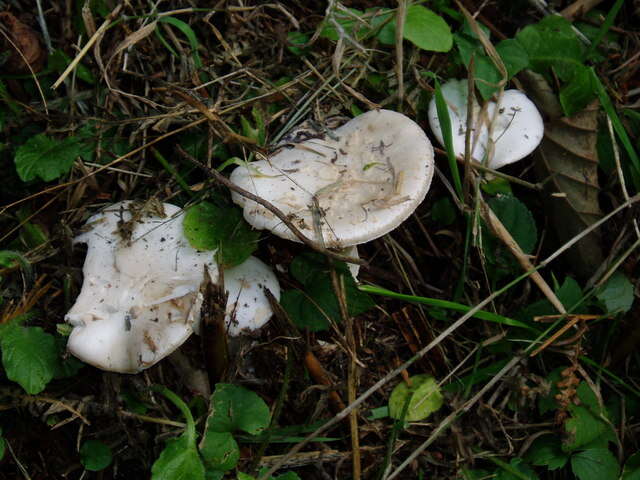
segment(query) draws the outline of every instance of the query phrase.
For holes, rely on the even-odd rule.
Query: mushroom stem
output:
[[[354,258],[338,253],[324,247],[319,243],[307,237],[288,219],[286,214],[268,201],[240,187],[232,182],[213,168],[208,167],[194,158],[177,144],[177,149],[182,156],[190,162],[201,169],[212,179],[224,186],[248,199],[258,203],[278,217],[291,231],[300,241],[316,251],[330,257],[343,262],[361,265],[367,264],[365,260]]]

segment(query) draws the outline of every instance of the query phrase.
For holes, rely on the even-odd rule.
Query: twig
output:
[[[190,155],[178,144],[177,149],[181,155],[190,162],[201,169],[211,178],[220,184],[241,195],[248,199],[258,203],[278,217],[291,231],[300,241],[314,250],[327,256],[340,261],[362,265],[366,264],[366,261],[350,257],[330,250],[324,247],[318,242],[312,240],[307,237],[288,219],[286,214],[268,201],[236,185],[223,175],[213,168],[209,168]]]
[[[95,33],[88,41],[52,86],[51,88],[55,90],[66,78],[82,59],[94,44],[104,33],[111,23],[112,19],[119,13],[122,8],[122,4],[115,7]]]

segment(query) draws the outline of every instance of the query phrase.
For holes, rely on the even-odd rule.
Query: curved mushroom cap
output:
[[[132,202],[120,202],[89,218],[87,225],[91,229],[74,240],[89,245],[83,269],[84,279],[80,295],[64,319],[74,326],[67,347],[72,354],[85,362],[102,369],[125,373],[135,373],[149,367],[179,347],[193,332],[193,325],[200,315],[199,287],[203,279],[205,264],[215,282],[218,272],[211,252],[199,252],[192,248],[183,234],[183,211],[174,205],[162,204],[156,213],[151,213]]]
[[[385,109],[362,114],[320,138],[311,138],[300,143],[280,145],[280,150],[269,158],[238,167],[231,174],[231,181],[243,188],[270,202],[284,212],[305,235],[318,241],[317,232],[321,231],[326,246],[340,248],[367,242],[391,231],[407,218],[423,200],[429,188],[434,170],[433,149],[423,130],[414,122],[402,114]],[[244,208],[244,217],[255,228],[269,230],[282,238],[299,241],[279,218],[260,205],[234,192],[231,198]]]
[[[280,288],[278,280],[272,270],[260,260],[252,256],[243,263],[233,268],[224,271],[224,284],[228,294],[225,321],[229,336],[236,336],[245,331],[253,331],[259,329],[269,320],[273,313],[269,302],[264,292],[264,288],[268,289],[276,299],[280,300]]]
[[[492,101],[488,102],[486,111],[482,112],[475,98],[473,103],[474,109],[473,120],[475,125],[471,139],[472,151],[472,158],[479,163],[484,162],[489,135],[488,126],[496,114],[496,116],[491,135],[494,145],[493,157],[488,160],[488,167],[495,169],[517,161],[532,153],[542,140],[544,129],[542,117],[533,103],[524,93],[518,90],[505,90],[498,105]],[[467,108],[468,88],[466,80],[451,80],[442,86],[442,93],[447,103],[451,124],[455,156],[462,156],[465,152],[465,140],[467,125]],[[444,145],[443,137],[434,97],[429,104],[429,123],[438,141]],[[498,107],[498,114],[494,113]]]

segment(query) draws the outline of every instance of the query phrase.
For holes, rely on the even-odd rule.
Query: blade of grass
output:
[[[613,24],[616,17],[624,2],[624,0],[617,0],[608,13],[604,21],[600,27],[588,51],[587,50],[586,58],[589,58],[594,52],[602,40]]]
[[[176,181],[180,186],[188,195],[193,196],[194,194],[189,186],[182,176],[178,172],[167,160],[158,150],[152,147],[151,149],[155,157],[158,161],[165,169],[168,173],[174,177]]]
[[[608,95],[604,86],[601,82],[593,68],[591,68],[592,81],[597,95],[605,112],[610,119],[614,129],[625,149],[631,161],[631,171],[636,191],[640,191],[640,160],[626,131]]]
[[[468,312],[473,309],[466,305],[455,302],[432,298],[402,294],[378,287],[366,285],[361,285],[358,289],[371,294],[385,296],[391,298],[413,302],[460,312]],[[480,310],[474,313],[472,317],[504,325],[528,329],[538,333],[539,331],[526,323],[486,311]]]
[[[463,199],[463,189],[459,171],[453,146],[453,137],[451,127],[451,122],[447,106],[439,83],[436,79],[435,97],[437,113],[443,136],[446,151],[455,189],[461,202]]]
[[[174,17],[166,16],[168,17],[160,17],[157,22],[170,24],[178,29],[182,32],[189,42],[194,60],[195,66],[198,68],[202,68],[202,63],[197,50],[199,45],[196,35],[192,28],[185,22]]]

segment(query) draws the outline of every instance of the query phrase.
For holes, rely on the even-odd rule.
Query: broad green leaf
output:
[[[51,138],[43,134],[39,134],[32,137],[17,149],[14,160],[17,172],[22,181],[30,181],[39,178],[46,182],[54,180],[67,173],[71,168],[75,160],[82,152],[81,140],[74,137],[68,137],[62,140]]]
[[[326,259],[323,255],[314,253],[304,253],[293,260],[290,267],[291,275],[304,286],[304,292],[297,290],[290,290],[283,292],[280,302],[294,323],[301,328],[307,328],[312,331],[323,330],[329,328],[329,319],[337,323],[341,322],[340,308],[334,289]],[[344,285],[348,313],[352,316],[358,315],[373,307],[374,303],[369,295],[359,290],[346,265],[341,262],[334,262],[334,266]]]
[[[579,480],[617,480],[620,469],[619,465],[614,455],[607,448],[594,448],[575,453],[571,458],[571,464],[573,472]]]
[[[545,435],[536,439],[527,453],[526,460],[536,466],[545,466],[550,470],[556,470],[563,467],[571,457],[562,450],[562,446],[560,438],[554,435]]]
[[[573,68],[573,73],[565,86],[559,91],[559,99],[564,112],[567,116],[571,116],[581,111],[594,99],[595,93],[595,86],[593,85],[591,71],[585,66],[577,66]]]
[[[640,480],[640,452],[636,452],[636,453],[630,456],[625,463],[624,468],[622,474],[621,480]]]
[[[25,327],[14,324],[5,326],[0,332],[0,346],[2,350],[2,361],[7,377],[11,380],[19,383],[28,394],[37,394],[41,392],[55,375],[58,363],[58,350],[53,336],[44,332],[40,327]]]
[[[235,467],[240,457],[240,451],[237,443],[233,436],[230,432],[215,432],[208,429],[200,447],[200,452],[207,468],[222,471],[226,471]]]
[[[269,408],[257,394],[245,388],[231,384],[218,383],[211,397],[211,412],[207,422],[207,432],[232,432],[240,430],[256,436],[268,427],[270,420]]]
[[[620,272],[615,272],[603,286],[599,290],[596,295],[599,300],[603,303],[608,313],[620,312],[625,313],[630,310],[634,300],[634,286],[624,274]]]
[[[434,221],[442,225],[446,226],[450,225],[456,220],[457,212],[451,200],[447,197],[442,197],[433,204],[431,211],[431,216]]]
[[[535,222],[531,213],[527,207],[514,196],[500,195],[489,200],[489,205],[496,215],[526,255],[532,252],[537,242],[537,230]]]
[[[569,405],[569,411],[572,417],[565,422],[565,427],[568,437],[563,446],[563,450],[569,452],[577,450],[597,440],[604,440],[604,446],[606,447],[607,440],[603,437],[609,427],[604,421],[596,417],[588,407],[580,405]]]
[[[188,209],[183,222],[185,235],[193,247],[200,250],[216,250],[216,259],[223,268],[228,268],[238,265],[247,259],[256,250],[260,233],[252,229],[245,221],[239,208],[229,206],[221,207],[208,202],[203,202]]]
[[[529,63],[529,57],[527,51],[514,39],[505,39],[498,43],[495,47],[503,62],[508,74],[508,79],[510,79],[522,70],[528,67]]]
[[[430,10],[420,5],[413,5],[407,9],[406,17],[403,34],[404,38],[408,40],[418,47],[424,50],[440,52],[446,52],[451,49],[453,42],[453,37],[449,26],[444,19]]]
[[[495,480],[521,480],[525,478],[529,480],[538,480],[538,476],[535,474],[534,470],[521,459],[516,457],[512,459],[509,464],[506,464],[496,471]]]
[[[85,469],[89,471],[99,471],[104,469],[110,465],[112,461],[112,453],[110,448],[103,443],[97,440],[89,440],[84,442],[79,451],[80,456],[80,460]]]
[[[152,476],[152,480],[205,480],[205,470],[196,448],[186,433],[178,437],[167,441],[166,445],[159,457],[154,463],[151,470]]]
[[[426,374],[420,374],[410,377],[411,387],[404,381],[396,386],[392,392],[389,399],[389,415],[395,419],[409,421],[418,421],[424,419],[441,408],[443,401],[443,397],[440,391],[435,378]],[[410,398],[406,414],[402,419],[404,405],[408,398]]]

